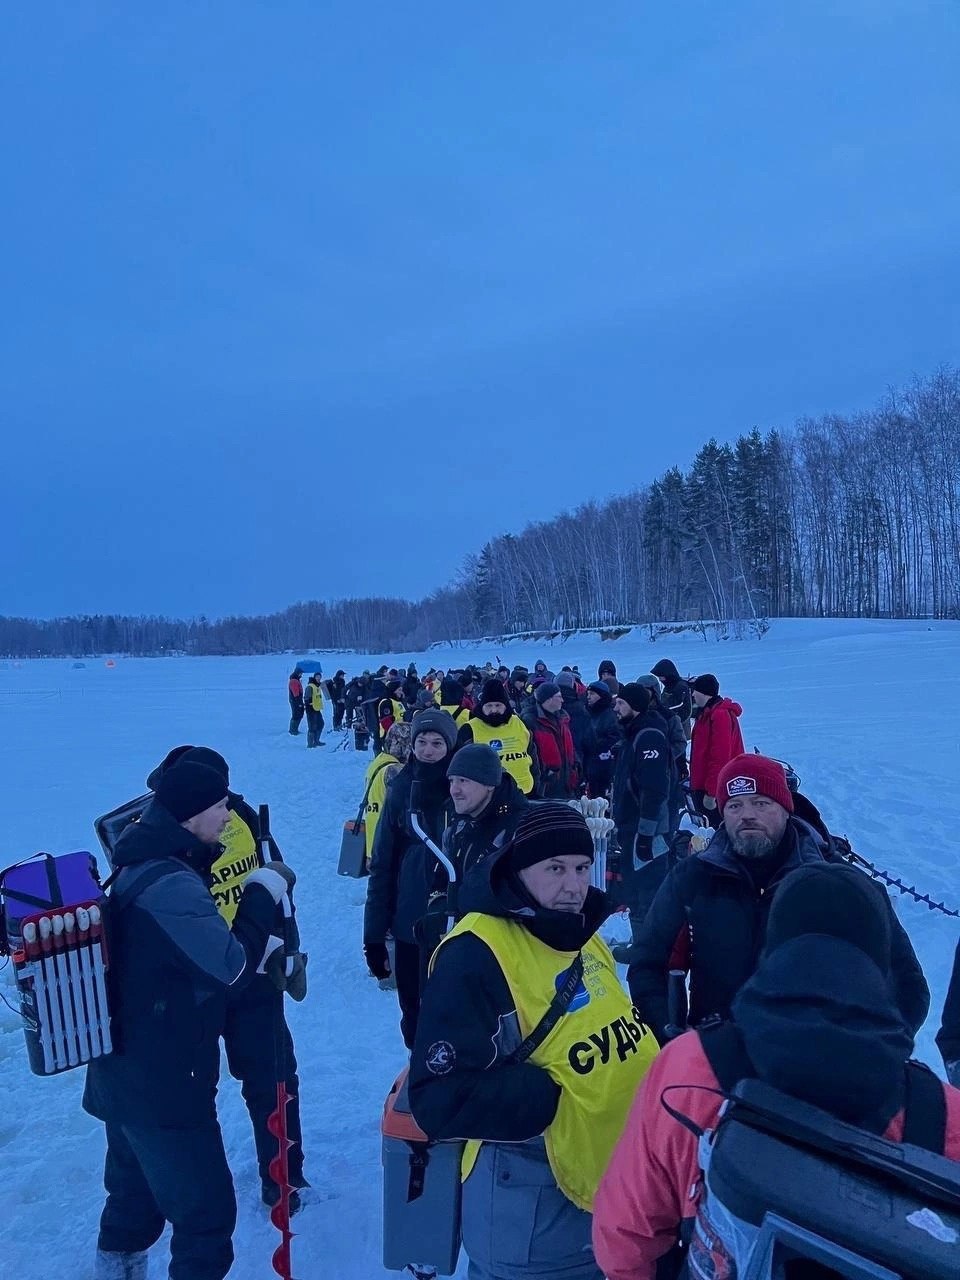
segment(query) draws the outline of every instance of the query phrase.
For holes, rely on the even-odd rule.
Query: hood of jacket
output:
[[[784,943],[764,957],[758,969],[732,1002],[733,1019],[741,1032],[747,1053],[760,1079],[847,1122],[881,1134],[904,1103],[904,1066],[913,1051],[913,1040],[891,998],[888,980],[874,961],[853,944],[832,936],[807,934]]]
[[[510,920],[527,928],[538,940],[559,951],[578,951],[597,931],[614,909],[608,895],[592,887],[588,890],[583,912],[578,914],[544,909],[532,899],[515,873],[507,869],[509,846],[492,854],[467,877],[462,886],[458,904],[461,916],[473,912]]]
[[[147,805],[137,822],[132,823],[124,829],[117,840],[113,854],[113,865],[115,869],[161,858],[177,858],[202,875],[207,875],[212,864],[221,851],[222,846],[204,844],[178,823],[175,818],[154,798]]]
[[[704,715],[708,712],[713,712],[721,708],[726,710],[731,714],[737,717],[742,715],[742,706],[738,703],[730,698],[725,696],[718,696],[706,704],[702,709],[700,714]]]
[[[613,694],[608,689],[607,693],[598,695],[597,699],[591,704],[587,704],[588,713],[593,717],[597,717],[606,711],[612,708],[613,700]]]
[[[656,675],[660,680],[666,684],[673,684],[678,683],[681,679],[678,669],[672,660],[664,659],[657,662],[651,669],[651,674]]]

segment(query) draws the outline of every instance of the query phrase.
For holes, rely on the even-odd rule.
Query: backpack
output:
[[[788,1262],[801,1265],[787,1274],[805,1275],[803,1262],[825,1268],[817,1273],[864,1277],[898,1276],[904,1280],[946,1280],[957,1275],[957,1242],[960,1238],[960,1168],[943,1156],[946,1133],[946,1105],[942,1083],[922,1063],[910,1062],[905,1065],[906,1104],[903,1143],[898,1143],[846,1124],[757,1080],[736,1026],[726,1022],[698,1033],[705,1053],[727,1101],[715,1130],[705,1133],[664,1103],[667,1110],[697,1136],[704,1185],[689,1245],[687,1267],[690,1280],[714,1280],[720,1274],[764,1280],[782,1275]]]
[[[106,893],[111,880],[101,883],[95,857],[86,850],[59,855],[42,852],[0,871],[0,952],[11,958],[30,1069],[36,1075],[54,1075],[112,1052],[108,933],[110,916],[122,909],[150,884],[176,868],[159,864],[149,867],[123,894]]]

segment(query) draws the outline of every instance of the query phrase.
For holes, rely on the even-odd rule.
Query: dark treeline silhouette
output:
[[[875,410],[851,417],[830,416],[799,422],[791,432],[753,430],[731,445],[709,440],[686,473],[675,467],[647,486],[493,539],[466,561],[456,581],[417,603],[383,597],[300,603],[274,615],[186,621],[156,617],[76,616],[46,621],[0,617],[0,651],[8,656],[82,656],[103,653],[259,654],[311,648],[366,652],[417,651],[436,641],[633,623],[710,619],[723,629],[747,623],[762,634],[769,616],[960,617],[960,373],[946,368],[888,394]]]

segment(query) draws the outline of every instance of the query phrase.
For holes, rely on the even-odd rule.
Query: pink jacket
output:
[[[659,1102],[664,1090],[671,1087],[669,1103],[704,1129],[714,1129],[722,1099],[704,1090],[719,1088],[696,1032],[691,1031],[668,1043],[654,1061],[637,1094],[625,1128],[598,1191],[594,1204],[593,1243],[596,1259],[607,1280],[655,1280],[657,1262],[676,1242],[682,1220],[694,1217],[700,1192],[697,1141],[691,1133],[668,1115]],[[944,1155],[960,1162],[960,1089],[944,1086],[947,1109],[947,1137]],[[903,1139],[903,1111],[892,1120],[885,1136],[897,1141]]]

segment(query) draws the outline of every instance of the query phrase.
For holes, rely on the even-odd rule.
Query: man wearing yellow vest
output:
[[[324,726],[323,706],[324,702],[321,686],[322,672],[317,670],[310,678],[304,690],[304,706],[308,723],[307,746],[309,748],[325,745],[322,740],[322,734]]]
[[[479,706],[470,712],[466,720],[458,720],[459,728],[457,744],[459,748],[472,742],[490,746],[497,752],[504,770],[513,776],[522,794],[529,797],[535,793],[538,780],[537,767],[531,745],[531,733],[521,718],[513,712],[505,687],[499,679],[494,678],[483,681]]]
[[[530,806],[508,847],[488,857],[463,885],[459,906],[465,915],[438,947],[423,997],[409,1075],[411,1108],[418,1124],[432,1138],[466,1138],[462,1216],[463,1244],[470,1261],[470,1280],[602,1280],[591,1247],[591,1213],[594,1194],[622,1130],[635,1093],[658,1049],[620,983],[612,956],[596,932],[612,910],[606,895],[590,886],[594,847],[583,816],[565,804],[546,803]],[[532,1051],[520,1048],[540,1028],[552,1005],[553,1026]]]
[[[264,970],[236,996],[228,1001],[223,1037],[230,1074],[241,1083],[241,1092],[252,1122],[263,1202],[269,1206],[275,1204],[280,1191],[269,1174],[269,1163],[277,1153],[277,1140],[267,1129],[267,1119],[276,1106],[276,1049],[278,1029],[282,1028],[283,1049],[287,1071],[287,1128],[291,1145],[288,1155],[292,1213],[300,1207],[299,1190],[309,1186],[304,1176],[299,1096],[300,1089],[294,1047],[283,1009],[283,991],[302,1001],[306,991],[306,955],[296,954],[293,977],[284,977],[282,948],[278,948]],[[258,814],[240,794],[228,789],[229,820],[219,837],[221,852],[210,865],[210,890],[218,910],[229,926],[233,922],[247,876],[264,865]],[[147,786],[154,790],[161,775],[180,761],[199,763],[216,770],[229,788],[229,767],[223,755],[207,746],[176,747],[147,778]],[[271,835],[268,841],[272,859],[283,861]],[[277,931],[283,927],[278,917]]]

